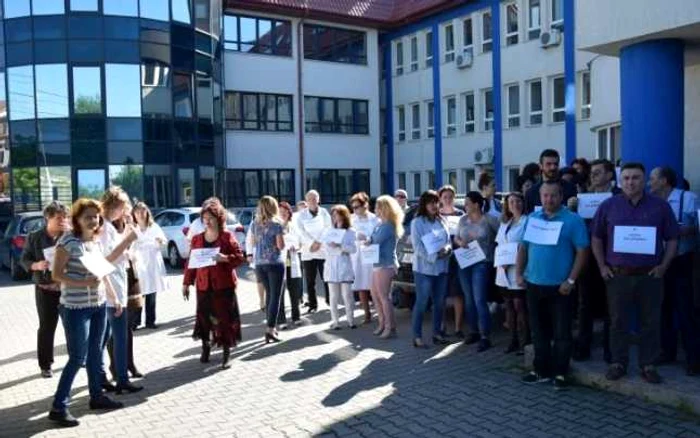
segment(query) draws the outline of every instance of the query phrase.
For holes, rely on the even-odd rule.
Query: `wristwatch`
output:
[[[574,279],[568,278],[567,281],[568,284],[573,286],[574,284],[575,286],[576,281]]]

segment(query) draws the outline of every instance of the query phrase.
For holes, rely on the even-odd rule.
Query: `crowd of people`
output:
[[[525,383],[553,382],[555,389],[567,388],[570,360],[588,360],[592,353],[594,318],[603,318],[603,357],[609,364],[606,378],[616,381],[627,374],[631,333],[638,333],[640,375],[649,383],[661,383],[657,365],[676,361],[679,331],[690,376],[700,374],[700,342],[693,298],[692,273],[698,242],[697,197],[689,191],[676,188],[680,183],[673,169],[663,167],[651,170],[647,185],[646,169],[640,163],[627,163],[617,169],[610,161],[576,159],[569,168],[560,169],[560,156],[555,150],[544,150],[538,163],[524,166],[517,182],[520,190],[497,197],[495,179],[485,172],[479,177],[478,190],[466,193],[463,210],[456,205],[456,189],[448,185],[422,193],[414,207],[409,207],[405,190],[371,200],[366,193],[355,193],[346,204],[323,209],[318,191],[311,190],[294,206],[263,195],[244,243],[226,229],[226,210],[217,197],[204,201],[197,229],[189,234],[191,251],[185,266],[182,295],[187,300],[194,285],[196,300],[196,320],[192,337],[202,341],[201,363],[209,363],[212,348],[222,347],[221,368],[230,368],[231,350],[242,339],[236,268],[247,263],[254,271],[265,319],[264,343],[282,342],[280,332],[300,325],[303,305],[308,315],[319,311],[318,276],[322,281],[325,301],[330,310],[330,330],[353,329],[375,322],[372,333],[382,340],[398,336],[391,285],[400,265],[396,247],[401,239],[411,249],[415,291],[410,338],[415,348],[429,348],[422,334],[424,314],[432,308],[432,344],[443,345],[456,341],[475,345],[478,353],[492,348],[493,315],[501,302],[510,339],[504,353],[522,355],[526,344],[534,344],[534,369],[522,378]],[[33,274],[39,315],[38,358],[43,377],[51,377],[54,332],[60,314],[66,334],[70,362],[63,369],[49,417],[64,427],[79,424],[67,409],[71,384],[83,364],[88,374],[91,409],[117,409],[123,404],[105,396],[103,391],[134,392],[143,389],[129,380],[141,377],[133,358],[133,331],[138,328],[145,295],[147,327],[155,327],[155,295],[168,289],[160,249],[167,241],[143,202],[133,207],[125,191],[112,186],[99,201],[80,198],[70,210],[56,201],[45,207],[46,227],[30,235],[21,262]],[[105,348],[109,354],[114,386],[105,372],[102,358]],[[454,308],[454,331],[448,332],[447,302]],[[412,208],[409,229],[404,230],[404,215]],[[98,258],[110,269],[99,275]],[[357,300],[364,318],[354,318]]]

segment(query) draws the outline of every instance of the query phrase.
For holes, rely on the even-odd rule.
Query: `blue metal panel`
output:
[[[575,0],[564,0],[564,49],[565,91],[565,137],[566,141],[565,154],[565,162],[569,163],[577,156],[576,113],[576,90],[575,35]]]
[[[493,0],[491,5],[492,11],[492,27],[493,31],[492,39],[493,43],[492,60],[492,81],[494,116],[493,142],[494,154],[494,158],[493,162],[496,184],[497,188],[503,189],[503,156],[502,152],[503,148],[503,118],[502,120],[503,109],[501,67],[501,12],[500,1]]]
[[[433,56],[432,71],[433,75],[434,129],[435,133],[434,140],[435,183],[438,188],[443,184],[442,144],[442,138],[441,103],[440,62],[439,37],[439,24],[435,22],[432,26],[432,44]],[[434,189],[437,187],[428,187]]]

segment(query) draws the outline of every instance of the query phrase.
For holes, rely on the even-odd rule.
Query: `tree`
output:
[[[74,104],[74,109],[76,114],[98,114],[102,113],[101,103],[101,99],[99,94],[93,96],[79,96],[76,100]]]
[[[111,184],[121,186],[123,190],[125,190],[131,198],[141,198],[143,193],[143,168],[139,165],[128,164],[121,166],[114,166],[119,168],[118,172],[113,176],[110,177],[111,181]]]

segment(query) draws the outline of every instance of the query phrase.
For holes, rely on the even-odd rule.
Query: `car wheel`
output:
[[[24,272],[13,257],[10,257],[10,271],[11,279],[14,281],[24,280],[26,274]]]
[[[171,242],[168,248],[168,262],[171,268],[179,268],[182,263],[182,259],[179,254],[179,253],[175,244]]]

